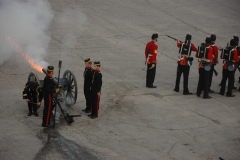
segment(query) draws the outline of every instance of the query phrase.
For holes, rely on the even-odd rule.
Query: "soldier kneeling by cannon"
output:
[[[31,116],[32,114],[32,112],[35,116],[39,116],[37,110],[40,107],[42,99],[43,99],[42,88],[38,83],[33,81],[30,81],[26,83],[23,93],[23,99],[26,99],[27,104],[28,102],[28,107],[29,111],[28,116]],[[38,96],[40,97],[37,97]]]

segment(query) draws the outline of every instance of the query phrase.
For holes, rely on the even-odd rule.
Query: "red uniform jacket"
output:
[[[157,57],[158,47],[155,43],[151,41],[152,42],[148,42],[145,49],[145,57],[148,58],[147,63],[149,64],[158,62],[157,61]]]
[[[240,46],[237,47],[238,56],[240,56]],[[238,61],[240,61],[240,57],[238,57]]]
[[[217,64],[218,60],[218,46],[215,46],[217,45],[213,42],[212,41],[210,46],[212,47],[213,51],[212,53],[214,57],[212,61],[212,64],[215,65]]]
[[[207,59],[211,61],[211,59],[212,61],[214,57],[213,54],[213,50],[208,44],[206,48],[210,49],[208,51],[208,55]],[[202,59],[199,63],[199,68],[204,68],[204,66],[202,62]],[[199,58],[197,54],[197,52],[195,56],[195,57]]]
[[[238,56],[238,52],[235,48],[233,54],[233,60],[236,62],[240,61],[239,60]],[[228,69],[228,64],[227,66],[226,60],[223,65],[223,69],[227,69],[226,70]],[[236,66],[236,65],[235,64],[235,66]]]
[[[185,66],[187,65],[188,58],[185,56],[181,56],[179,60],[176,62],[179,64]],[[191,45],[191,47],[192,51],[198,52],[197,51],[197,49],[194,44],[190,43]],[[182,43],[184,43],[179,41],[177,43],[177,47],[180,48]]]

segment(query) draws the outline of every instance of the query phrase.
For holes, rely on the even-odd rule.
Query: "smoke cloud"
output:
[[[52,11],[50,3],[46,0],[0,0],[0,23],[1,21],[0,30],[0,65],[9,59],[10,59],[13,53],[16,52],[8,43],[5,38],[8,36],[12,37],[19,45],[22,49],[26,51],[34,61],[35,63],[44,67],[48,65],[44,58],[47,54],[47,49],[51,38],[46,32],[53,18],[54,13]]]

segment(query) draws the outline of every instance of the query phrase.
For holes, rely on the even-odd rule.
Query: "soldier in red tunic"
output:
[[[203,99],[209,99],[211,98],[208,93],[209,89],[209,78],[211,66],[210,63],[213,60],[214,56],[212,55],[213,49],[210,47],[211,41],[210,37],[207,37],[205,41],[205,44],[202,44],[201,47],[198,48],[198,51],[196,55],[197,58],[200,58],[199,67],[199,77],[197,89],[197,96],[200,97],[202,91],[204,91]]]
[[[211,63],[211,67],[209,79],[209,89],[209,93],[213,93],[214,91],[210,89],[211,88],[212,80],[213,75],[214,67],[218,62],[218,47],[215,43],[216,39],[216,35],[214,34],[212,34],[210,38],[211,38],[210,48],[211,46],[213,50],[213,51],[212,53],[214,57],[214,58]]]
[[[230,42],[230,46],[227,48],[226,48],[228,52],[226,55],[228,56],[226,58],[222,52],[222,58],[226,59],[225,60],[223,66],[223,75],[221,84],[220,95],[224,95],[225,93],[226,82],[228,78],[228,88],[226,96],[229,97],[234,97],[236,96],[232,94],[232,92],[234,81],[234,69],[236,66],[236,62],[240,61],[239,60],[238,55],[238,53],[236,49],[237,43],[233,38]]]
[[[179,49],[180,58],[177,63],[178,63],[177,71],[177,75],[176,80],[174,91],[179,92],[179,85],[182,73],[183,73],[183,77],[184,81],[183,85],[184,89],[183,91],[183,95],[190,95],[193,93],[189,92],[188,85],[188,79],[189,75],[190,67],[189,63],[191,63],[193,59],[191,56],[191,51],[193,51],[197,52],[197,49],[193,43],[191,43],[191,37],[193,37],[189,34],[187,34],[186,37],[185,42],[177,41],[177,46]]]
[[[156,43],[158,39],[158,33],[154,33],[151,38],[152,40],[153,41],[148,42],[145,49],[145,57],[146,59],[145,64],[147,64],[147,68],[146,83],[146,87],[150,88],[154,88],[158,87],[153,85],[155,77],[156,71],[157,55],[158,49],[158,45],[157,47]]]
[[[240,56],[240,47],[238,46],[239,44],[239,37],[235,35],[234,34],[233,38],[236,42],[237,46],[236,47],[237,53],[238,51],[238,56]],[[240,63],[238,62],[236,62],[236,67],[234,73],[234,82],[235,84],[235,73],[237,69],[240,71],[239,67],[240,68],[239,64],[240,66]],[[233,86],[233,89],[237,89],[237,87],[234,87],[234,84]],[[239,76],[239,81],[238,81],[240,84],[240,78]]]

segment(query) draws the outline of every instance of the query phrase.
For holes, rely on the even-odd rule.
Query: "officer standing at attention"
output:
[[[190,95],[193,93],[189,92],[188,85],[188,80],[190,68],[189,62],[190,64],[193,60],[193,58],[191,56],[191,51],[193,51],[197,52],[197,49],[193,43],[191,43],[191,39],[192,37],[189,32],[186,36],[185,41],[186,42],[177,41],[177,46],[179,49],[180,58],[177,63],[178,63],[177,71],[177,75],[176,80],[174,91],[177,92],[179,92],[179,85],[182,73],[183,73],[183,79],[184,77],[183,84],[184,89],[183,91],[183,95]]]
[[[236,66],[236,61],[237,63],[239,59],[238,57],[238,53],[236,49],[237,43],[234,39],[231,39],[230,44],[231,45],[227,48],[227,52],[229,52],[225,55],[227,55],[226,59],[224,56],[221,57],[225,58],[224,64],[223,67],[223,75],[221,84],[220,95],[224,95],[225,93],[226,82],[228,78],[228,89],[226,95],[228,97],[234,97],[236,96],[232,94],[232,92],[234,81],[234,69]]]
[[[157,47],[156,43],[158,39],[158,33],[154,33],[151,38],[153,40],[146,44],[145,52],[145,56],[146,60],[145,59],[145,64],[147,64],[147,68],[146,83],[146,87],[149,88],[154,88],[158,87],[153,85],[155,77],[156,71],[157,56],[158,50],[158,45]]]
[[[86,113],[90,113],[92,109],[91,104],[91,96],[90,91],[91,93],[91,87],[93,74],[93,70],[91,66],[92,64],[92,60],[91,62],[90,58],[86,58],[88,59],[85,59],[85,70],[83,74],[84,80],[84,93],[86,101],[86,107],[83,111]]]
[[[213,59],[214,58],[212,54],[212,49],[210,46],[211,42],[211,38],[209,37],[208,36],[205,40],[205,44],[203,43],[198,49],[198,51],[196,55],[197,58],[200,58],[199,67],[199,77],[197,89],[197,96],[200,97],[202,91],[204,91],[203,99],[209,99],[211,98],[208,93],[209,89],[209,80],[210,70],[211,68],[210,63]]]
[[[102,75],[100,71],[100,65],[101,65],[99,61],[95,61],[94,64],[94,70],[92,80],[91,90],[92,102],[92,111],[90,115],[87,115],[93,119],[97,118],[98,117],[99,107],[100,97],[101,93],[102,79]]]
[[[38,106],[42,105],[41,104],[41,102],[43,98],[42,91],[42,87],[36,82],[30,81],[26,83],[23,94],[23,98],[26,99],[27,104],[28,102],[28,107],[29,111],[28,116],[31,116],[32,114],[32,110],[33,112],[33,114],[38,117],[39,116],[37,112]],[[39,96],[38,99],[38,103],[37,100],[37,96]]]
[[[59,88],[55,88],[56,85],[55,84],[53,80],[54,68],[53,66],[48,66],[47,72],[48,74],[44,79],[43,91],[44,93],[44,104],[43,115],[43,119],[42,126],[45,127],[49,127],[51,115],[51,113],[53,109],[53,94],[57,93],[59,92]]]
[[[210,36],[211,40],[210,47],[212,47],[213,51],[212,53],[214,57],[214,58],[211,63],[210,75],[209,76],[209,93],[213,93],[214,91],[210,89],[211,88],[212,80],[213,75],[214,67],[218,62],[218,47],[215,43],[216,39],[216,35],[215,34],[211,34],[211,38]]]

